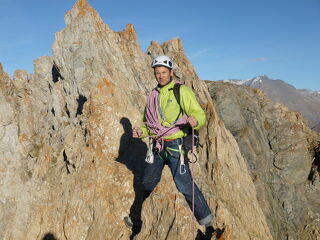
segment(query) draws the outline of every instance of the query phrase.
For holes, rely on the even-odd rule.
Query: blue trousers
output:
[[[192,209],[192,185],[193,181],[192,176],[187,160],[185,160],[185,168],[186,172],[183,174],[180,173],[180,154],[178,150],[178,144],[183,140],[179,139],[171,141],[165,141],[164,149],[160,152],[154,152],[154,163],[152,164],[146,163],[143,176],[143,182],[142,182],[145,192],[151,192],[156,186],[159,182],[161,178],[162,171],[166,163],[169,167],[171,172],[176,186],[179,192],[183,194],[190,208]],[[203,195],[199,189],[195,183],[194,190],[194,205],[195,217],[201,226],[210,223],[212,220],[212,216],[211,211]]]

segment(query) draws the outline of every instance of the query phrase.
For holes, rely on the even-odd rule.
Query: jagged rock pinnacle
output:
[[[78,0],[75,4],[72,9],[65,14],[65,22],[67,26],[75,24],[77,27],[81,27],[82,28],[86,27],[86,30],[88,30],[88,27],[94,27],[95,30],[102,31],[108,29],[107,25],[105,24],[99,15],[97,11],[94,10],[87,0]]]
[[[0,83],[1,81],[4,82],[8,82],[10,79],[9,75],[5,72],[1,63],[0,64]]]
[[[125,39],[130,40],[136,41],[137,39],[137,34],[135,29],[133,25],[134,24],[127,24],[125,29],[121,32],[120,33]]]

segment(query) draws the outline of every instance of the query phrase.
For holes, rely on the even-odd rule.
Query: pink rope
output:
[[[145,114],[146,116],[146,123],[148,127],[148,129],[156,135],[156,147],[160,152],[163,148],[163,138],[181,130],[183,127],[187,122],[187,116],[185,115],[183,116],[179,119],[177,121],[174,125],[170,127],[166,127],[162,125],[159,119],[158,115],[159,111],[158,106],[158,98],[159,92],[155,89],[154,88],[148,96]]]
[[[194,205],[195,199],[195,184],[194,177],[192,177],[192,208],[193,216],[194,220],[192,226],[193,239],[195,239],[195,212],[194,208],[195,209]],[[192,162],[195,162],[193,161],[194,156],[193,152],[194,148],[194,129],[192,126]],[[191,175],[193,171],[193,165],[191,165]]]

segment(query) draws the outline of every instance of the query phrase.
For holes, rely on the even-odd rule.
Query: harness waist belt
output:
[[[164,141],[169,142],[177,139],[164,139]]]

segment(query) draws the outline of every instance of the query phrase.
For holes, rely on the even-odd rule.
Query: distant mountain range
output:
[[[310,128],[316,131],[320,132],[320,91],[312,91],[304,89],[300,90],[289,84],[283,81],[278,79],[274,80],[265,75],[261,75],[247,80],[232,79],[222,80],[220,81],[257,88],[261,89],[272,101],[281,103],[287,106],[291,110],[300,112],[308,121]]]

